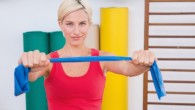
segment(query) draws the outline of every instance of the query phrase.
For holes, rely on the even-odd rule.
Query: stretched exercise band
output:
[[[91,62],[106,61],[113,61],[128,60],[133,60],[129,57],[115,56],[86,56],[84,57],[73,57],[59,58],[54,58],[50,59],[50,62]]]
[[[30,88],[29,89],[28,78],[28,74],[30,70],[31,69],[24,67],[21,63],[19,66],[15,68],[14,74],[15,90],[15,96],[17,96],[24,93],[29,92]],[[50,59],[50,62],[89,62],[106,61],[112,61],[127,60],[131,60],[133,59],[129,57],[115,56],[87,56],[83,57],[76,57],[58,58],[54,58]],[[151,66],[150,69],[152,77],[158,98],[161,99],[161,97],[165,96],[166,94],[164,87],[164,85],[161,73],[155,60],[154,62]]]

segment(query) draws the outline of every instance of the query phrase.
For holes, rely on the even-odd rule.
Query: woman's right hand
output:
[[[29,79],[30,81],[34,81],[41,76],[45,75],[49,64],[50,62],[46,54],[42,52],[40,52],[37,50],[33,51],[25,52],[21,55],[21,57],[18,63],[21,64],[22,64],[26,67],[31,68],[31,70],[29,74]]]

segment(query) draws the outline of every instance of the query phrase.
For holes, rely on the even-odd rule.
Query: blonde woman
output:
[[[141,50],[134,52],[132,61],[124,61],[102,62],[90,62],[58,63],[50,63],[49,58],[73,57],[76,56],[104,56],[113,55],[113,54],[106,52],[86,47],[84,41],[88,33],[89,28],[92,23],[92,11],[86,0],[63,0],[63,1],[59,8],[58,13],[58,22],[61,29],[66,39],[66,43],[62,49],[58,50],[47,55],[41,53],[37,50],[23,53],[19,62],[23,64],[26,67],[30,67],[29,80],[34,81],[41,76],[44,76],[45,80],[44,81],[48,103],[49,110],[101,110],[102,99],[105,83],[106,76],[106,72],[109,71],[127,76],[135,76],[147,71],[154,61],[155,57],[153,53],[149,51],[145,50]]]

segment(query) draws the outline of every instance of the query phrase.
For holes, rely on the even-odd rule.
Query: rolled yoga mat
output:
[[[49,33],[50,43],[49,44],[50,48],[50,52],[52,52],[62,48],[64,45],[66,41],[63,35],[62,31],[53,31],[55,32],[51,32]]]
[[[44,79],[45,78],[41,77],[39,79],[34,82],[30,83],[30,93],[29,91],[26,95],[26,110],[46,110],[48,109],[47,104],[45,91],[44,86]],[[39,31],[30,31],[32,32],[27,32],[23,33],[23,40],[24,52],[32,51],[34,50],[38,50],[47,54],[49,53],[49,38],[48,33],[43,32]]]
[[[127,56],[128,54],[128,8],[122,7],[120,8],[101,8],[100,11],[100,48],[101,50],[110,52],[115,54],[118,56]],[[102,110],[127,110],[128,108],[128,80],[126,76],[119,75],[114,73],[108,72],[106,78],[107,76],[107,78],[103,99]]]
[[[99,25],[97,24],[92,24],[89,30],[87,38],[85,39],[85,43],[87,47],[98,49],[99,49]]]

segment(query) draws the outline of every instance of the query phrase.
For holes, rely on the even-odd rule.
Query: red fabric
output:
[[[44,82],[48,102],[48,106],[49,110],[101,110],[101,107],[103,94],[105,83],[105,77],[103,72],[100,66],[99,62],[90,62],[88,70],[85,74],[85,75],[78,77],[73,77],[67,76],[65,72],[63,70],[61,63],[53,63],[53,66],[50,75]],[[94,49],[91,50],[91,55],[93,56],[97,56],[99,55],[99,51]],[[59,57],[57,52],[54,52],[50,54],[51,58],[57,58]]]

